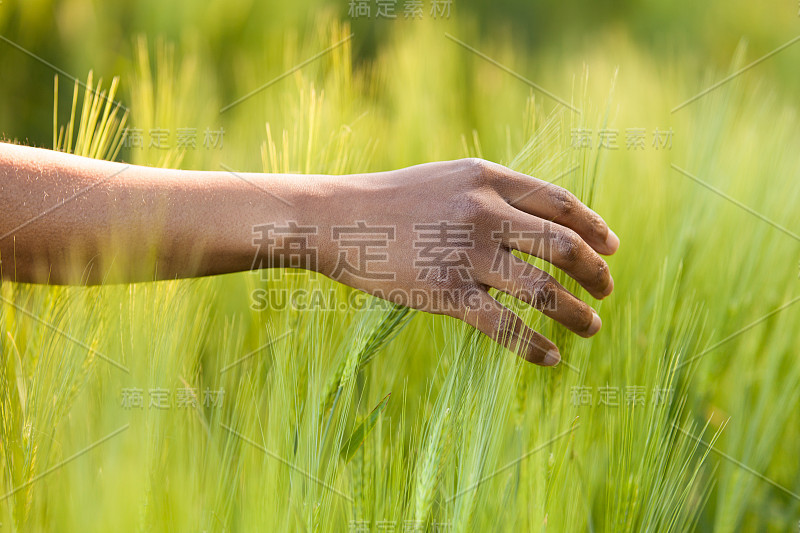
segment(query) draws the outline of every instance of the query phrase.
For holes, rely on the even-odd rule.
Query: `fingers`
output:
[[[493,237],[507,248],[515,249],[545,260],[562,270],[579,283],[595,298],[602,299],[612,292],[614,284],[607,264],[594,249],[590,246],[573,230],[522,212],[513,208],[503,209],[498,226],[500,230],[493,233]]]
[[[488,274],[485,283],[522,301],[527,303],[549,317],[557,321],[575,333],[583,337],[590,337],[599,331],[602,325],[601,319],[594,310],[567,290],[553,276],[514,256],[509,249],[506,259],[508,267],[506,273],[497,272]]]
[[[488,167],[495,178],[497,189],[509,204],[529,214],[552,221],[573,230],[596,251],[605,255],[613,254],[619,248],[619,239],[600,216],[581,202],[575,195],[561,187],[512,170],[494,163],[488,163]]]
[[[545,337],[526,326],[520,317],[502,305],[484,290],[480,289],[474,294],[475,298],[470,299],[471,308],[464,308],[458,318],[471,325],[503,346],[514,352],[527,361],[544,366],[554,366],[560,362],[560,354],[556,346]]]

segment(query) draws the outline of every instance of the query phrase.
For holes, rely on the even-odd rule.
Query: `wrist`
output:
[[[324,273],[335,258],[335,252],[331,239],[331,228],[347,209],[347,198],[353,199],[354,193],[351,180],[346,176],[312,175],[287,175],[261,174],[255,183],[261,187],[264,197],[262,209],[257,217],[251,220],[248,252],[253,263],[252,268],[298,268]],[[253,188],[254,193],[258,193],[258,189]]]

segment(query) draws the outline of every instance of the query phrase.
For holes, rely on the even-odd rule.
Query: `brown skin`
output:
[[[314,270],[368,293],[425,311],[453,316],[470,324],[532,363],[551,366],[561,361],[556,345],[531,329],[487,292],[492,287],[525,301],[584,338],[595,334],[602,325],[598,315],[549,275],[512,255],[512,248],[545,259],[575,279],[595,298],[603,298],[613,291],[613,281],[601,254],[614,254],[620,241],[601,218],[564,189],[480,159],[435,162],[387,172],[340,176],[271,174],[167,170],[95,160],[53,151],[0,143],[0,267],[3,278],[20,282],[68,284],[148,281],[220,274],[262,267],[294,266]],[[272,241],[256,247],[257,227],[266,224],[314,228],[306,233],[299,253],[282,234],[271,232]],[[383,233],[383,241],[361,250],[346,239],[358,238],[340,228],[358,228],[358,223]],[[442,223],[458,226],[461,233],[438,248],[430,244],[431,234]],[[354,269],[341,269],[345,261]]]

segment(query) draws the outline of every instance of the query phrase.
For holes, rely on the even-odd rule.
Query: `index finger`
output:
[[[620,240],[599,215],[580,201],[576,196],[564,188],[494,163],[489,163],[488,168],[498,191],[510,205],[528,213],[572,229],[593,248],[599,253],[610,256],[618,249]]]

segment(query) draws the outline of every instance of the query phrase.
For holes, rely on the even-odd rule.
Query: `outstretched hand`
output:
[[[531,362],[549,366],[560,362],[559,349],[550,341],[524,324],[522,320],[488,293],[491,287],[524,301],[583,337],[595,335],[602,325],[599,315],[545,272],[511,254],[513,249],[544,259],[570,275],[595,298],[601,299],[611,294],[614,285],[608,266],[599,254],[614,254],[620,242],[601,217],[562,188],[481,159],[467,159],[418,165],[394,171],[354,176],[332,177],[318,193],[307,197],[295,212],[298,218],[295,230],[284,236],[306,235],[306,242],[319,252],[311,268],[345,284],[402,305],[461,319]],[[276,238],[273,252],[281,250],[290,256],[290,240]]]

